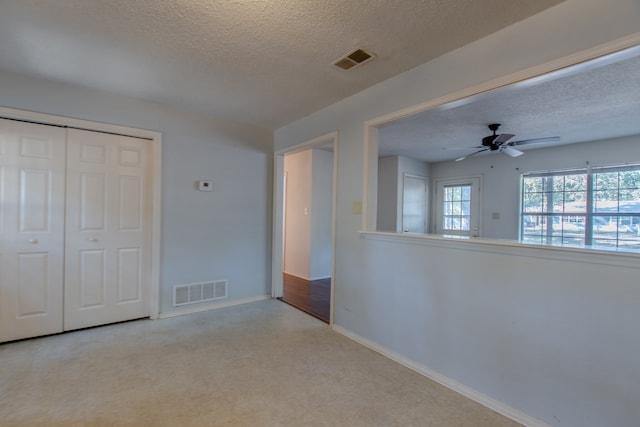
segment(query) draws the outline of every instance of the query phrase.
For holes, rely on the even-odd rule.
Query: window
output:
[[[450,231],[464,231],[468,232],[470,229],[470,214],[471,192],[471,184],[457,186],[451,185],[444,186],[443,215],[443,229]]]
[[[640,249],[640,166],[593,168],[583,170],[523,175],[522,179],[521,240],[526,243],[533,243],[555,245],[590,245],[598,247],[614,247]]]
[[[459,180],[442,180],[437,183],[437,207],[438,211],[436,217],[437,222],[436,227],[436,232],[440,234],[446,234],[470,236],[479,236],[478,223],[478,200],[477,193],[479,190],[479,177]]]

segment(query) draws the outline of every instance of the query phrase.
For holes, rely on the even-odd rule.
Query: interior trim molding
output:
[[[263,295],[261,296],[227,301],[220,303],[220,302],[198,305],[198,306],[179,309],[166,312],[161,312],[158,317],[159,319],[163,319],[206,311],[250,303],[264,300],[271,299],[271,295]]]
[[[548,259],[557,261],[578,262],[636,269],[640,268],[640,253],[630,251],[597,249],[563,246],[524,244],[518,241],[436,235],[437,234],[424,234],[360,231],[361,238],[368,240],[373,240],[422,246],[429,246],[447,249],[491,253],[507,256],[520,256],[529,258]]]
[[[161,139],[161,133],[155,131],[92,121],[30,111],[0,106],[0,117],[29,121],[41,124],[48,124],[56,126],[63,126],[108,133],[113,133],[125,136],[131,136],[155,141]]]
[[[334,331],[396,362],[403,366],[416,372],[500,414],[517,422],[529,427],[550,427],[549,425],[535,418],[528,415],[523,412],[473,389],[459,382],[405,357],[374,342],[338,325],[334,324],[332,328]]]

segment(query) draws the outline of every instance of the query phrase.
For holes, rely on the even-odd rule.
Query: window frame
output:
[[[616,187],[607,189],[617,192],[617,205],[615,211],[599,212],[594,197],[598,191],[607,191],[596,189],[596,176],[600,173],[615,173],[633,171],[640,172],[640,164],[623,165],[601,166],[594,167],[588,166],[584,168],[552,171],[522,173],[520,177],[519,240],[523,243],[537,243],[532,241],[527,242],[527,236],[535,236],[535,234],[525,234],[525,218],[534,216],[540,218],[545,218],[541,231],[539,244],[552,246],[567,245],[576,245],[576,243],[565,243],[564,222],[570,223],[571,218],[582,218],[584,226],[582,241],[578,246],[609,248],[620,248],[620,242],[626,241],[619,236],[620,218],[630,217],[632,226],[637,225],[640,238],[640,210],[632,212],[620,212],[619,208],[621,187],[619,179]],[[544,187],[539,193],[549,195],[553,198],[556,193],[563,193],[563,212],[554,212],[553,206],[538,212],[526,211],[525,196],[534,192],[525,192],[525,182],[526,178],[566,177],[572,175],[585,175],[585,205],[584,212],[564,211],[564,202],[566,193],[575,192],[566,190],[566,179],[561,190],[546,191]],[[613,242],[613,245],[599,244],[594,244],[594,239],[599,239],[594,234],[594,218],[609,217],[609,225],[615,216],[616,230],[615,238],[601,238],[598,240]],[[555,217],[561,217],[562,225],[559,235],[554,233],[553,227],[549,228],[549,221],[553,221]],[[640,177],[634,188],[621,188],[625,190],[633,190],[640,191]],[[577,240],[575,236],[566,238]],[[560,239],[560,243],[555,243],[556,239]],[[564,221],[565,217],[569,221]]]

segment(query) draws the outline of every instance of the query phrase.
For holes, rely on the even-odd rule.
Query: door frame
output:
[[[151,216],[148,245],[150,252],[151,262],[149,274],[149,311],[151,319],[158,319],[160,311],[160,260],[161,238],[161,152],[162,148],[161,133],[155,131],[71,118],[4,107],[0,107],[0,118],[19,120],[37,124],[68,127],[91,131],[101,132],[145,139],[150,142],[150,154],[149,159],[151,163],[150,192],[152,198],[151,205],[152,212]]]
[[[335,277],[336,243],[336,222],[338,153],[338,132],[332,132],[285,149],[274,151],[273,202],[273,223],[272,228],[273,232],[272,249],[272,276],[271,285],[273,298],[283,297],[283,273],[284,251],[284,198],[285,194],[284,187],[284,159],[285,155],[291,154],[332,144],[334,153],[333,162],[332,203],[332,252],[330,314],[330,327],[334,322]]]

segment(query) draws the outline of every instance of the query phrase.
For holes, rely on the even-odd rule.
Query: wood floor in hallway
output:
[[[285,273],[283,276],[283,296],[281,300],[329,324],[330,318],[331,279],[329,278],[312,281],[307,280],[291,275]]]

